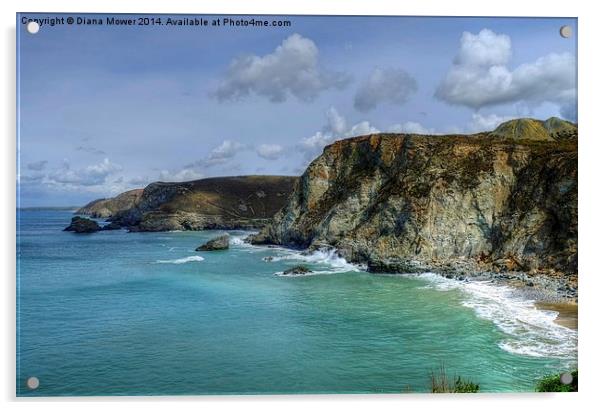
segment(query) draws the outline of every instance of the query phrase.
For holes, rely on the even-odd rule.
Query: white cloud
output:
[[[459,134],[474,133],[485,131],[490,131],[494,129],[503,122],[516,118],[516,116],[502,116],[495,114],[484,115],[479,113],[473,113],[469,122],[463,126],[451,126],[438,131],[434,128],[429,128],[418,122],[408,121],[404,123],[392,125],[389,129],[389,132],[427,135]]]
[[[159,175],[159,180],[165,182],[179,182],[196,180],[200,179],[204,177],[204,175],[192,169],[187,168],[177,171],[162,170]]]
[[[200,168],[208,168],[226,163],[234,157],[240,152],[246,150],[247,146],[238,142],[229,140],[224,140],[221,144],[211,150],[209,154],[205,158],[198,160],[193,163],[186,165],[183,169]]]
[[[454,64],[467,66],[486,66],[503,65],[507,64],[511,57],[512,53],[510,36],[502,34],[497,34],[488,29],[484,29],[476,35],[468,32],[463,32],[460,42],[460,48],[454,60]]]
[[[298,147],[304,154],[305,160],[310,160],[319,155],[324,147],[340,139],[349,138],[357,136],[371,134],[380,132],[377,128],[373,126],[367,121],[362,121],[353,125],[349,128],[346,127],[346,121],[344,117],[340,115],[334,107],[330,107],[326,114],[329,123],[322,130],[317,132],[311,136],[303,138],[299,143]]]
[[[427,128],[420,123],[411,121],[406,122],[401,124],[395,124],[388,129],[392,132],[413,134],[432,135],[436,134],[435,130],[431,128]]]
[[[300,142],[300,147],[305,153],[305,157],[314,157],[322,148],[334,141],[334,135],[329,133],[323,133],[319,131],[312,136],[303,138]]]
[[[346,121],[344,117],[340,115],[334,107],[330,107],[327,111],[328,127],[333,133],[337,134],[341,134],[345,132],[347,126]]]
[[[53,170],[44,177],[42,183],[53,185],[70,185],[75,187],[82,186],[97,186],[105,184],[109,176],[111,176],[119,172],[123,169],[120,165],[113,163],[106,157],[102,162],[88,166],[82,169],[72,169],[66,159],[59,168]]]
[[[220,101],[237,99],[253,94],[265,97],[274,102],[283,102],[291,95],[303,101],[311,101],[324,90],[331,88],[342,89],[349,81],[347,76],[341,73],[331,72],[320,67],[318,63],[319,55],[319,49],[313,41],[298,34],[292,34],[281,43],[272,53],[262,56],[253,55],[238,57],[232,61],[222,81],[215,91],[214,96]]]
[[[390,68],[375,68],[370,75],[360,86],[356,93],[354,100],[354,106],[358,111],[365,112],[369,111],[384,103],[398,105],[402,105],[408,100],[409,96],[417,90],[417,85],[415,79],[402,69]]]
[[[490,131],[494,130],[497,126],[504,122],[517,118],[516,116],[499,116],[495,114],[486,115],[482,115],[478,113],[473,113],[472,118],[470,122],[467,127],[468,132],[475,132]]]
[[[280,158],[284,153],[284,149],[281,145],[275,144],[262,144],[257,147],[256,151],[258,155],[262,158],[270,160],[276,160]]]
[[[367,121],[362,121],[352,126],[349,130],[348,130],[343,133],[340,137],[345,138],[349,138],[364,135],[377,133],[381,132]],[[341,138],[336,138],[339,139]]]
[[[224,140],[222,143],[211,151],[207,159],[207,163],[221,163],[235,156],[239,152],[245,149],[245,147],[243,144],[233,141],[228,140]]]
[[[524,103],[530,106],[536,106],[548,101],[563,106],[576,102],[576,59],[571,53],[556,54],[552,53],[540,58],[533,62],[522,64],[512,71],[508,66],[511,55],[511,42],[508,36],[495,33],[485,28],[479,34],[464,33],[461,39],[460,49],[451,68],[436,91],[436,97],[451,104],[468,106],[473,109],[507,103]]]

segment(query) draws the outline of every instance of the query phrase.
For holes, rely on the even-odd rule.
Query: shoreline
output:
[[[578,331],[578,296],[577,277],[554,276],[542,273],[532,274],[526,272],[512,271],[501,272],[485,271],[479,271],[477,266],[467,266],[472,264],[464,262],[453,267],[434,267],[430,269],[424,267],[417,272],[400,273],[396,272],[370,272],[364,265],[362,270],[372,274],[399,275],[431,272],[447,279],[451,279],[461,282],[488,282],[493,285],[506,286],[510,288],[521,298],[532,301],[536,309],[556,312],[558,314],[554,322],[559,325],[572,330]],[[257,247],[278,247],[303,253],[310,253],[320,249],[300,249],[281,245],[265,244],[253,244],[245,238],[245,242]],[[344,257],[340,249],[329,248],[336,251],[339,256]],[[353,262],[348,262],[359,267],[363,265]]]
[[[558,315],[554,321],[557,325],[563,326],[572,330],[578,331],[578,307],[577,303],[559,303],[539,302],[535,302],[536,308],[543,310],[553,311],[558,313]]]

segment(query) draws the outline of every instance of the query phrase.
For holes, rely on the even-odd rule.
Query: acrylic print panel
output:
[[[577,387],[577,20],[573,18],[517,18],[158,15],[99,15],[22,13],[17,15],[18,91],[17,396],[495,392],[575,391]]]

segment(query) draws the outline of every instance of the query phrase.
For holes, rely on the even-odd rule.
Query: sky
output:
[[[469,133],[494,129],[501,122],[518,117],[546,118],[556,116],[577,122],[577,20],[570,18],[502,18],[253,16],[261,20],[288,20],[290,27],[214,26],[166,26],[166,18],[179,19],[195,16],[144,16],[162,18],[162,25],[142,26],[42,24],[38,34],[28,34],[22,19],[79,16],[104,20],[109,15],[25,14],[17,15],[18,189],[20,206],[71,206],[106,197],[156,181],[183,181],[215,176],[258,174],[300,175],[325,146],[339,139],[379,132],[402,132],[428,134]],[[211,21],[225,18],[251,20],[252,16],[196,16]],[[570,25],[573,35],[566,39],[558,33],[561,26]],[[120,18],[140,18],[136,15],[116,15]]]

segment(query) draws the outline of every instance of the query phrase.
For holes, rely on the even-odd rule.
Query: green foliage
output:
[[[454,393],[477,393],[479,390],[479,385],[472,382],[468,380],[463,380],[458,376],[454,384]]]
[[[450,379],[443,364],[442,364],[437,372],[431,370],[431,393],[477,393],[479,390],[479,385],[471,381],[462,379],[460,376],[455,376],[454,378]]]
[[[572,383],[568,385],[563,384],[560,379],[560,374],[546,376],[539,381],[536,387],[537,392],[578,392],[578,371],[574,369],[571,373],[573,378]]]

